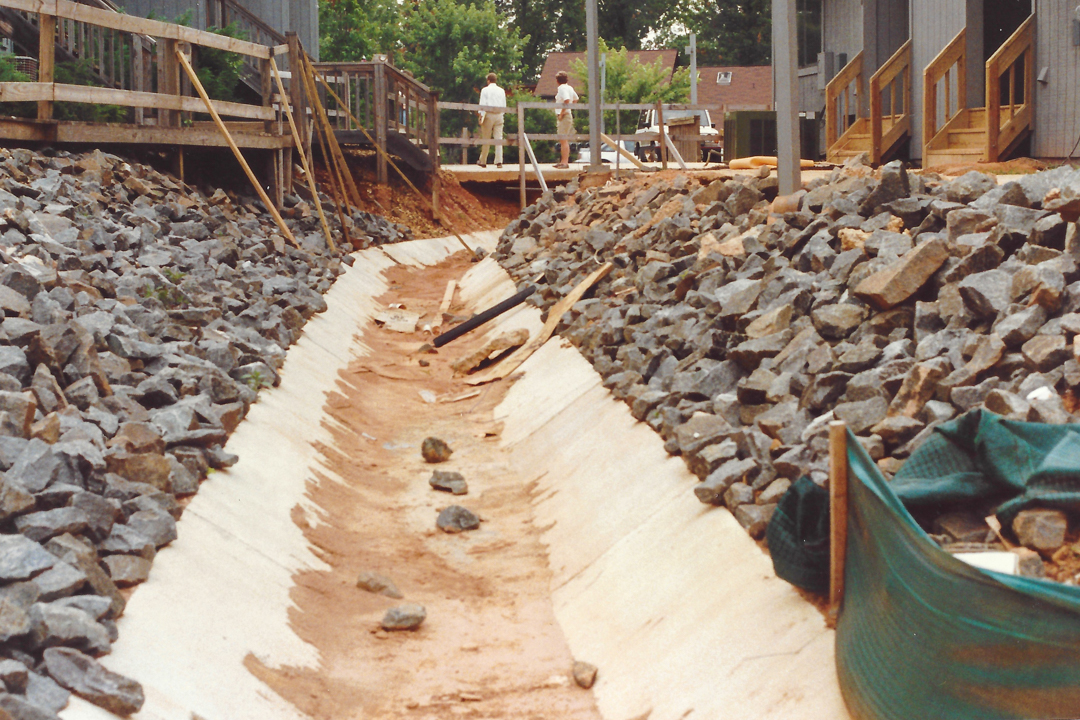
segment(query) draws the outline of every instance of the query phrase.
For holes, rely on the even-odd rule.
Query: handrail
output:
[[[938,98],[937,84],[945,78],[944,91],[945,96],[944,113],[944,126],[966,106],[966,26],[953,39],[924,70],[923,133],[924,147],[928,148],[938,132],[937,123]],[[950,71],[956,66],[957,102],[957,113],[951,113],[951,90]]]
[[[912,111],[912,40],[908,39],[893,55],[870,79],[870,108],[872,163],[879,164],[885,151],[905,132],[910,132],[910,122]],[[885,90],[889,90],[890,102],[890,117],[894,120],[886,138],[883,134],[883,100],[882,95]]]
[[[998,161],[1003,150],[1008,148],[1031,123],[1034,92],[1034,15],[1031,15],[986,62],[987,134],[987,159],[991,162]],[[1022,59],[1023,99],[1017,104],[1017,67]],[[1003,107],[1001,94],[1001,80],[1008,73],[1008,102]],[[1003,128],[1002,124],[1002,107],[1008,108],[1008,118]]]
[[[864,78],[864,53],[860,52],[830,80],[826,87],[826,146],[830,148],[834,146],[843,134],[854,124],[848,121],[853,114],[857,119],[863,116],[862,106],[865,95]],[[850,91],[853,83],[855,85],[854,98]]]
[[[234,0],[218,0],[221,4],[223,10],[227,8],[229,12],[243,17],[246,23],[252,25],[272,40],[274,45],[279,45],[287,42],[285,35],[275,29],[245,7]],[[224,12],[221,20],[222,26],[229,25]]]

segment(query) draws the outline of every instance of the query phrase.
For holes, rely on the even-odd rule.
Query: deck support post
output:
[[[54,83],[56,28],[56,16],[42,13],[39,17],[39,29],[40,33],[39,50],[38,83]],[[50,100],[38,101],[38,120],[51,120],[53,116],[53,102]]]
[[[385,71],[385,65],[381,62],[377,62],[374,69],[375,76],[374,81],[375,91],[374,95],[375,111],[375,141],[379,148],[385,151],[387,144],[387,128],[388,122],[387,101],[387,83]],[[377,183],[381,185],[388,185],[388,177],[387,166],[384,153],[377,152]]]
[[[777,115],[778,177],[780,195],[790,195],[801,189],[801,147],[799,122],[796,49],[797,45],[795,0],[772,0],[773,55],[775,106]]]

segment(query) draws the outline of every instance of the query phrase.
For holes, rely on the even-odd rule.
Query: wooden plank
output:
[[[39,99],[30,95],[47,96],[58,102],[68,102],[92,104],[105,104],[189,112],[205,112],[205,106],[199,98],[129,90],[120,90],[111,88],[61,84],[21,83],[0,83],[0,99],[7,101]],[[275,117],[274,108],[211,100],[219,115],[272,121]],[[30,90],[37,85],[41,90]]]
[[[209,128],[166,128],[128,124],[103,124],[72,122],[61,122],[42,126],[54,133],[50,139],[55,142],[93,144],[128,144],[230,147],[213,123],[209,123]],[[290,137],[251,133],[233,134],[233,141],[240,147],[247,149],[272,149],[291,147],[292,141]],[[16,139],[1,132],[0,137]]]
[[[313,104],[323,125],[328,145],[345,183],[344,187],[348,189],[354,207],[359,210],[362,206],[362,200],[351,172],[327,117],[324,108],[317,95],[314,77],[316,73],[306,55],[301,59],[305,66],[305,78],[310,79],[312,91]],[[340,98],[336,101],[341,105]]]
[[[517,139],[519,163],[519,195],[520,207],[523,211],[527,205],[525,152],[524,154],[521,150],[525,143],[524,138],[524,130],[525,124],[524,109],[520,104],[517,108]]]
[[[467,385],[479,385],[505,378],[519,367],[552,336],[564,314],[575,304],[598,282],[612,270],[613,266],[610,262],[604,264],[584,279],[566,296],[560,300],[549,310],[547,319],[541,331],[524,345],[497,364],[484,371],[475,374],[466,380]]]
[[[240,163],[263,203],[274,219],[279,228],[285,236],[294,246],[299,247],[292,233],[267,195],[261,184],[255,176],[243,155],[233,140],[228,130],[215,110],[214,106],[186,57],[177,48],[175,52],[178,61],[202,99],[222,134],[226,139],[235,156]]]
[[[639,169],[644,169],[644,164],[633,155],[627,151],[615,140],[609,136],[603,133],[600,136],[603,142],[607,144],[618,153],[622,156],[626,158]]]
[[[829,474],[830,498],[830,613],[834,618],[839,614],[844,592],[844,572],[846,561],[848,498],[847,430],[845,422],[833,421],[829,425],[830,470]]]
[[[379,64],[375,67],[374,86],[374,96],[373,100],[375,112],[375,143],[377,147],[385,149],[386,145],[387,131],[387,87],[383,64]],[[382,153],[378,153],[376,158],[377,170],[377,183],[381,185],[387,184],[388,180],[386,160]]]
[[[44,0],[43,8],[55,2],[55,16],[103,27],[160,38],[191,43],[263,59],[272,57],[273,48],[259,44],[171,23],[138,17],[96,8],[67,0]],[[16,0],[0,0],[0,6],[11,7]]]
[[[663,113],[663,105],[657,101],[656,106],[658,129],[660,140],[660,152],[662,169],[667,170],[667,144],[665,140],[666,135],[665,131]]]
[[[40,107],[41,102],[46,102],[51,106],[54,96],[51,84],[24,82],[5,82],[0,84],[0,102],[38,102]],[[38,118],[42,120],[47,120],[51,117]]]
[[[42,14],[39,18],[39,51],[38,82],[51,84],[54,80],[55,54],[56,17],[52,15]],[[39,120],[47,120],[53,117],[53,103],[50,99],[38,101],[37,116]]]
[[[304,153],[297,126],[295,122],[292,110],[287,102],[283,102],[283,106],[294,141],[298,150],[310,191],[329,247],[336,253],[336,246],[332,237],[318,193],[313,173],[307,157]],[[286,97],[282,80],[274,58],[269,60],[273,77],[282,97]]]
[[[523,143],[533,167],[537,180],[540,185],[543,192],[548,192],[547,184],[535,155],[528,135],[522,129],[521,134]]]

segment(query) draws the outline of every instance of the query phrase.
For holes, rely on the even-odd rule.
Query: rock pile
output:
[[[156,551],[175,538],[180,499],[195,492],[209,470],[226,467],[236,461],[222,447],[264,385],[274,385],[287,348],[298,338],[307,319],[327,307],[322,297],[350,259],[329,252],[308,204],[292,196],[286,214],[302,249],[289,247],[257,205],[219,190],[209,196],[147,168],[99,152],[83,155],[0,149],[0,524],[0,655],[1,707],[18,717],[52,717],[67,703],[67,688],[117,712],[133,712],[143,693],[124,679],[115,680],[92,658],[108,653],[125,603],[120,589],[145,580]],[[407,237],[405,229],[359,213],[351,220],[376,243]],[[13,711],[30,703],[37,711]]]
[[[616,269],[564,317],[558,332],[572,340],[636,417],[652,426],[701,481],[695,492],[702,502],[727,506],[754,538],[761,538],[778,498],[804,473],[820,484],[828,478],[827,424],[843,419],[886,474],[893,473],[938,424],[979,406],[1009,418],[1054,423],[1074,422],[1080,378],[1080,231],[1080,172],[1066,167],[999,185],[993,177],[973,172],[956,179],[910,174],[897,162],[874,172],[858,159],[800,191],[796,211],[773,215],[770,202],[777,194],[776,178],[727,176],[703,185],[688,177],[631,179],[577,192],[576,186],[545,194],[504,231],[495,256],[520,282],[540,288],[531,300],[547,309],[601,262],[612,261]],[[974,519],[984,542],[990,532],[979,515]],[[960,541],[944,527],[942,541]],[[1062,546],[1037,548],[1049,555]]]

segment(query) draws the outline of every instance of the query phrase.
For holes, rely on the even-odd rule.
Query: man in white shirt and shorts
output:
[[[568,74],[564,71],[559,71],[556,75],[558,87],[555,99],[556,103],[565,105],[577,103],[579,99],[578,95],[568,82]],[[557,134],[562,135],[569,135],[574,133],[572,111],[567,108],[556,110],[557,122]],[[553,167],[560,168],[569,168],[569,140],[560,140],[561,161]]]
[[[504,116],[502,112],[479,110],[481,138],[485,140],[492,139],[503,140]],[[496,84],[497,77],[495,73],[489,73],[486,77],[488,84],[481,90],[479,105],[506,108],[506,100],[505,91]],[[486,168],[489,149],[489,145],[481,145],[481,150],[478,165]],[[503,163],[503,146],[499,143],[495,148],[495,160],[496,166],[501,168]]]

